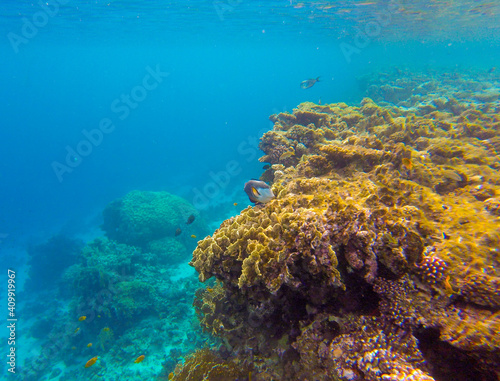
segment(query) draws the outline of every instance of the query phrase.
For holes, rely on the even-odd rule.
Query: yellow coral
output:
[[[198,350],[186,358],[185,363],[177,365],[174,374],[169,379],[173,381],[189,381],[193,380],[200,381],[211,381],[230,380],[243,379],[247,376],[251,370],[248,365],[239,363],[237,361],[223,360],[212,351],[206,348]]]

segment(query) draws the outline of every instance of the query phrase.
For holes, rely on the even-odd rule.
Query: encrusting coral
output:
[[[255,380],[279,379],[352,380],[440,380],[443,373],[432,366],[436,358],[446,358],[444,346],[463,362],[473,361],[467,376],[489,379],[500,372],[500,343],[491,335],[498,330],[498,311],[500,307],[499,254],[500,233],[496,200],[500,193],[500,158],[495,149],[500,121],[498,109],[487,112],[468,106],[449,105],[442,111],[425,114],[394,107],[382,108],[366,97],[357,108],[341,103],[328,105],[302,104],[292,113],[273,115],[274,128],[262,137],[260,147],[265,153],[261,160],[271,164],[261,178],[272,183],[275,199],[266,204],[247,208],[238,215],[226,221],[210,236],[199,242],[191,262],[203,282],[214,276],[219,285],[197,293],[195,306],[203,328],[222,339],[235,358],[252,362]],[[446,370],[454,365],[450,363],[438,365]]]

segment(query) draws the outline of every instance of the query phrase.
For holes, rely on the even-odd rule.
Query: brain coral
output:
[[[120,200],[113,201],[107,206],[103,212],[104,221],[102,228],[106,233],[109,238],[121,243],[145,247],[148,242],[170,236],[174,236],[176,229],[180,226],[185,226],[186,221],[190,215],[198,216],[198,213],[194,207],[184,199],[166,192],[158,192],[132,191]]]

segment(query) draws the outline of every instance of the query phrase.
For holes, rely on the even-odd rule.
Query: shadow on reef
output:
[[[450,380],[456,366],[467,368],[460,377],[481,380],[495,380],[500,374],[500,290],[499,261],[500,159],[494,146],[500,148],[500,105],[490,104],[477,109],[474,103],[462,103],[450,113],[446,108],[413,111],[393,106],[382,108],[366,97],[358,108],[343,103],[326,105],[302,104],[291,114],[281,113],[271,117],[275,127],[261,137],[262,161],[271,164],[260,179],[271,182],[276,199],[264,205],[246,208],[239,215],[227,220],[210,236],[199,242],[191,260],[202,282],[215,276],[217,284],[197,291],[194,304],[202,328],[223,341],[218,350],[200,349],[166,378],[170,380],[377,380]],[[211,355],[216,357],[217,373],[204,363]]]

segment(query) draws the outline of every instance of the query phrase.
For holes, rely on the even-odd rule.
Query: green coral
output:
[[[177,263],[178,262],[189,259],[190,252],[187,250],[186,246],[177,239],[172,237],[165,237],[158,240],[150,241],[148,245],[148,250],[155,258],[155,262],[161,265]]]
[[[150,284],[139,280],[133,280],[131,281],[125,281],[121,282],[116,285],[117,292],[115,306],[119,315],[123,315],[127,319],[135,318],[142,313],[147,313],[152,310],[155,293],[154,287]]]
[[[108,237],[121,243],[145,247],[148,242],[170,236],[174,236],[177,228],[184,225],[190,215],[198,216],[198,213],[194,207],[184,199],[166,192],[158,192],[132,191],[124,197],[109,204],[103,212],[104,220],[102,227]]]

